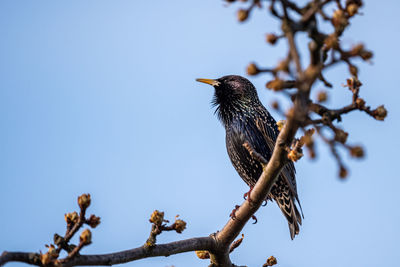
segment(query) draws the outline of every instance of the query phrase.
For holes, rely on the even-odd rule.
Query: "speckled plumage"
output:
[[[266,159],[270,160],[276,139],[279,133],[276,122],[259,100],[255,87],[246,79],[240,76],[230,75],[214,80],[215,96],[213,102],[217,108],[216,113],[226,129],[226,145],[229,157],[234,167],[242,179],[250,186],[254,186],[262,172],[262,168],[261,164],[252,158],[247,150],[243,145],[246,141],[250,143],[252,147]],[[301,225],[301,216],[295,204],[296,199],[299,204],[297,194],[294,165],[291,161],[284,168],[267,198],[275,200],[289,223],[290,235],[292,239],[299,233],[299,225]]]

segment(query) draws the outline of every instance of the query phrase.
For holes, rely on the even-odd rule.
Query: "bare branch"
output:
[[[243,145],[249,152],[252,157],[256,160],[260,162],[265,165],[266,164],[269,162],[251,146],[250,143],[246,142]]]
[[[144,258],[160,256],[168,256],[185,252],[199,250],[213,250],[215,243],[213,237],[199,237],[163,244],[159,244],[150,249],[146,249],[144,246],[129,250],[109,254],[89,255],[80,255],[60,266],[81,266],[85,265],[89,266],[98,265],[111,265],[124,263]],[[39,266],[43,266],[41,262],[37,259],[38,254],[33,253],[15,252],[3,252],[0,258],[0,266],[11,261],[18,261]]]

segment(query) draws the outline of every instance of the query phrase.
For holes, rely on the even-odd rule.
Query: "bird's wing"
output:
[[[257,116],[255,122],[257,129],[262,133],[265,140],[265,144],[268,146],[268,150],[273,151],[279,132],[278,128],[274,119],[268,112],[265,108],[260,114],[260,116]],[[290,190],[296,199],[299,204],[300,210],[302,210],[300,202],[298,198],[296,182],[295,177],[295,169],[294,165],[292,161],[289,161],[282,170],[281,173],[283,177],[288,185]],[[269,160],[269,158],[266,159]]]
[[[228,153],[232,163],[239,174],[246,182],[249,186],[253,186],[262,172],[262,165],[253,158],[250,155],[247,149],[242,145],[247,142],[259,153],[268,160],[271,156],[271,152],[266,144],[263,136],[251,121],[245,122],[240,120],[235,123],[230,125],[230,127],[226,129],[226,142]]]
[[[244,160],[250,160],[254,161],[249,154],[247,150],[243,145],[246,141],[253,147],[255,151],[262,155],[267,161],[271,158],[273,149],[275,144],[276,137],[269,127],[265,126],[261,117],[254,120],[251,118],[243,118],[232,123],[227,131],[227,139],[231,143],[227,143],[227,147],[232,146],[234,151],[236,151],[242,156],[241,159]],[[261,165],[260,166],[260,174],[262,170]],[[251,165],[254,163],[247,162]]]
[[[228,128],[226,132],[227,136],[227,143],[228,153],[235,168],[248,185],[253,186],[258,179],[262,172],[262,165],[250,156],[249,152],[247,150],[243,145],[245,142],[249,142],[256,152],[260,154],[268,161],[270,160],[277,137],[279,133],[274,119],[269,114],[265,118],[261,117],[257,117],[255,120],[251,119],[242,119],[237,121]],[[293,163],[289,161],[282,170],[281,175],[283,181],[287,186],[289,195],[289,200],[294,197],[297,201],[301,211],[301,206],[297,195],[295,175],[295,169]],[[301,216],[295,216],[299,222],[301,224]],[[289,214],[292,214],[290,210]]]

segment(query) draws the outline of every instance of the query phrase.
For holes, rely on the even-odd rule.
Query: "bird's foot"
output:
[[[254,220],[253,224],[256,224],[258,221],[255,215],[253,215],[250,217]]]
[[[252,201],[250,197],[250,195],[253,189],[253,186],[250,186],[250,190],[243,195],[243,197],[244,199],[249,201],[251,204]]]
[[[231,220],[235,220],[236,218],[236,212],[239,208],[240,206],[239,205],[235,205],[235,208],[234,208],[229,216],[233,219]]]
[[[264,200],[263,201],[262,207],[263,205],[263,207],[267,205],[267,201],[269,200],[266,199]]]

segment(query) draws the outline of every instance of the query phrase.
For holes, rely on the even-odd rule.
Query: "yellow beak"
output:
[[[212,79],[205,79],[199,78],[201,79],[196,79],[196,81],[208,84],[213,86],[217,86],[221,83],[219,81]]]

